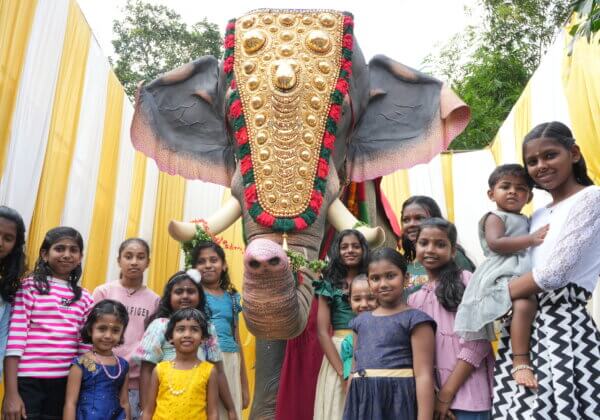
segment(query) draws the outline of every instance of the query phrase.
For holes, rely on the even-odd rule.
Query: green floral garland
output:
[[[287,250],[286,252],[289,259],[291,268],[294,273],[298,271],[302,268],[306,268],[314,272],[319,273],[328,265],[325,261],[319,259],[310,261],[305,258],[302,254],[296,251],[291,250]]]
[[[196,226],[196,231],[194,237],[190,240],[181,242],[181,247],[184,253],[185,257],[185,268],[187,269],[192,268],[192,251],[199,243],[204,242],[212,242],[213,238],[203,229],[202,229],[198,223]]]

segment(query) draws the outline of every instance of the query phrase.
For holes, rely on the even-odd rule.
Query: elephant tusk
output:
[[[355,229],[362,233],[369,244],[373,247],[381,246],[385,240],[385,231],[380,227],[361,226],[355,227],[359,221],[356,218],[339,199],[335,199],[329,207],[327,217],[329,222],[337,231],[341,231],[345,229]]]
[[[242,210],[239,201],[232,196],[220,209],[206,220],[206,224],[211,234],[217,235],[225,230],[235,222],[242,214]],[[192,239],[196,233],[196,225],[193,223],[182,222],[172,220],[169,224],[168,230],[171,237],[178,241],[187,241]]]

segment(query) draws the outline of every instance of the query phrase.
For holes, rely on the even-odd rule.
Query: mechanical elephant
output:
[[[216,235],[242,216],[247,244],[243,292],[244,314],[248,328],[257,338],[257,392],[253,409],[253,417],[269,417],[274,407],[274,398],[285,340],[299,335],[306,325],[313,292],[310,273],[300,282],[294,281],[279,246],[285,239],[289,248],[300,252],[310,259],[316,259],[327,222],[339,230],[358,226],[356,220],[338,198],[341,185],[348,181],[366,181],[427,161],[448,146],[452,139],[464,129],[469,119],[469,108],[441,82],[382,55],[375,56],[367,64],[354,36],[352,15],[336,11],[286,10],[255,10],[228,23],[225,36],[225,52],[222,62],[208,55],[163,75],[138,90],[132,129],[132,141],[136,148],[155,160],[161,170],[188,178],[220,184],[231,188],[232,198],[220,211],[208,220],[209,229]],[[195,233],[195,225],[173,221],[170,226],[170,234],[177,240],[189,240]],[[376,227],[360,226],[370,243],[382,242],[382,231]]]

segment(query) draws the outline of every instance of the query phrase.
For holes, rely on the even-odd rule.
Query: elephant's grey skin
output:
[[[338,193],[340,180],[365,181],[429,160],[449,143],[453,135],[460,133],[468,120],[468,108],[454,98],[447,103],[448,95],[440,82],[383,56],[376,56],[367,65],[358,44],[354,38],[350,91],[343,104],[327,185],[334,198]],[[206,56],[167,74],[139,89],[132,127],[132,141],[136,148],[155,160],[161,170],[186,177],[219,184],[236,189],[235,175],[239,170],[235,156],[235,142],[225,108],[227,93],[222,65],[213,57]],[[251,418],[273,418],[277,385],[285,344],[281,341],[266,341],[258,339],[256,357],[256,391]],[[260,226],[244,239],[250,240],[260,237],[280,238],[280,235],[262,231]],[[288,238],[291,248],[300,245],[300,251],[308,251],[302,243],[305,239],[294,238],[295,233]],[[321,240],[325,224],[322,220],[322,227],[315,227],[311,242]],[[251,221],[239,190],[236,196],[242,205],[243,219]],[[326,215],[330,200],[324,200],[320,215]],[[304,287],[303,294],[312,289],[308,283]],[[452,130],[445,126],[445,122],[454,126]],[[308,315],[309,306],[302,313]],[[306,324],[306,318],[299,321]]]

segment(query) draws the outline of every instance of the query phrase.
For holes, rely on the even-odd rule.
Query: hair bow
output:
[[[186,275],[192,279],[196,284],[200,284],[201,282],[201,274],[197,269],[191,268],[193,269],[189,269],[186,271]]]

